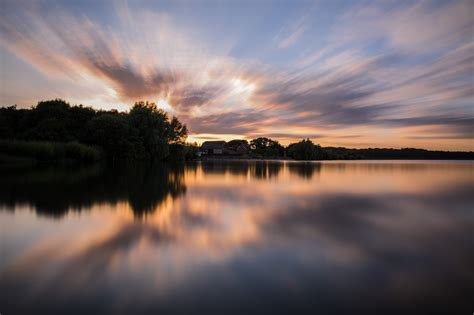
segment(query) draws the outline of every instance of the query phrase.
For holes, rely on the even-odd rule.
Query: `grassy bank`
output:
[[[93,146],[86,145],[76,142],[70,142],[64,143],[41,141],[31,141],[9,140],[0,140],[0,154],[3,160],[26,159],[30,159],[38,161],[50,161],[73,160],[85,162],[93,162],[102,159],[103,153],[101,149]]]

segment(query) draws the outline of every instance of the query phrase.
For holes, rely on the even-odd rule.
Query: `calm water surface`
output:
[[[100,167],[0,168],[0,314],[77,313],[81,314],[198,313],[267,313],[345,313],[350,314],[399,312],[422,313],[445,312],[471,314],[474,310],[474,162],[378,161],[306,163],[288,162],[199,162],[181,166],[159,165],[107,169]]]

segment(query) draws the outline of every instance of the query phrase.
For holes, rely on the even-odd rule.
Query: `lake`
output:
[[[238,314],[261,313],[349,314],[398,312],[422,313],[445,312],[471,314],[474,310],[474,163],[469,161],[339,161],[325,162],[233,161],[207,161],[175,166],[163,164],[108,168],[100,166],[79,167],[75,166],[1,168],[0,191],[0,311],[2,315],[31,313],[124,314],[157,313]]]

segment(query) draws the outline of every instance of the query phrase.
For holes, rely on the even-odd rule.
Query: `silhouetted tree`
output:
[[[72,106],[69,110],[71,118],[67,127],[70,131],[71,136],[76,140],[81,142],[85,142],[87,137],[86,130],[84,127],[91,120],[99,114],[94,109],[90,107],[85,107],[80,105],[78,106]]]
[[[290,144],[287,148],[287,156],[297,160],[312,160],[321,159],[323,156],[323,152],[320,146],[314,144],[310,139],[306,139],[296,143]]]
[[[56,100],[44,101],[39,102],[37,106],[26,116],[27,131],[26,138],[29,140],[36,140],[57,141],[62,142],[74,140],[72,136],[70,135],[68,126],[70,121],[70,105],[64,101],[57,98]]]
[[[259,157],[280,157],[284,156],[284,147],[277,141],[264,137],[260,137],[250,141],[250,148],[253,155]]]
[[[185,155],[183,146],[188,133],[187,127],[174,117],[169,121],[167,113],[157,107],[155,103],[143,102],[137,102],[128,113],[120,113],[115,110],[99,111],[89,107],[79,106],[71,106],[63,100],[57,99],[39,102],[36,107],[29,109],[18,109],[14,106],[0,109],[0,139],[35,141],[45,141],[53,143],[62,143],[77,142],[89,145],[97,145],[103,148],[107,156],[112,159],[121,158],[143,159],[148,158],[161,160],[166,158],[171,159],[175,158],[172,153],[181,156]],[[22,152],[33,153],[34,149],[55,147],[48,156],[53,157],[62,147],[44,143],[39,143],[28,146],[17,141],[9,144],[4,143],[3,147],[8,148],[10,154],[15,145],[21,145]],[[77,145],[64,148],[77,148]],[[170,152],[170,145],[175,147]],[[83,145],[80,149],[87,149]]]
[[[133,146],[129,139],[130,139],[130,128],[125,118],[120,115],[106,113],[93,118],[86,124],[87,136],[87,142],[101,146],[107,153],[108,157],[114,160],[121,157],[129,157],[134,156]]]
[[[182,124],[178,119],[177,117],[173,116],[173,117],[169,125],[168,132],[169,142],[183,144],[187,138],[188,132],[186,125]]]
[[[159,159],[163,159],[167,157],[169,153],[168,145],[170,138],[170,128],[167,113],[157,107],[155,103],[143,102],[137,102],[131,110],[129,117],[131,127],[138,131],[138,136],[141,140],[146,153],[148,157],[155,157]]]

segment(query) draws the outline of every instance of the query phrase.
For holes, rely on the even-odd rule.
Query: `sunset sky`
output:
[[[0,1],[0,25],[0,106],[30,107],[40,100],[58,98],[96,108],[127,110],[138,100],[151,100],[187,124],[190,130],[189,141],[200,142],[211,139],[253,138],[265,135],[286,144],[305,137],[323,145],[357,147],[414,147],[449,150],[474,150],[474,1],[246,1],[240,0],[218,1]]]

